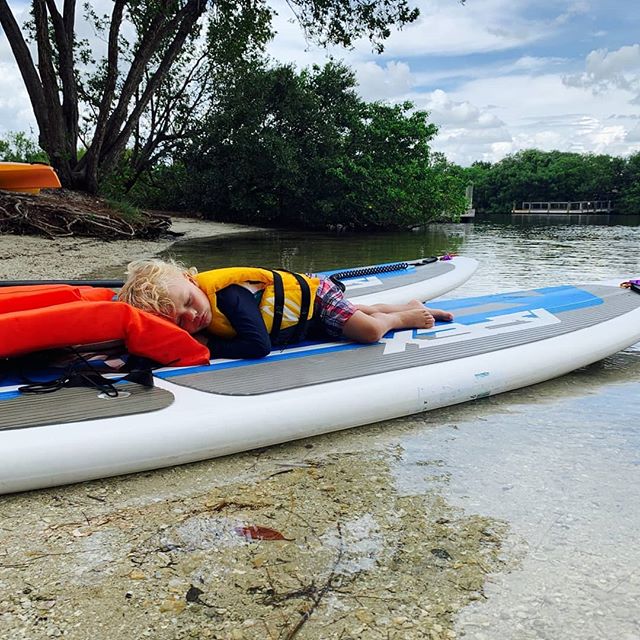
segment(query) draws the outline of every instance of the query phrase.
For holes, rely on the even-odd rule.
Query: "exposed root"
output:
[[[0,191],[0,233],[43,235],[50,237],[59,237],[80,236],[106,239],[139,238],[154,238],[168,232],[171,222],[168,216],[141,210],[129,219],[113,210],[102,200],[83,194],[65,191],[53,193],[44,193],[40,196]]]

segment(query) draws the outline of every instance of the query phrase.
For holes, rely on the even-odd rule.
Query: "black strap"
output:
[[[344,293],[346,290],[346,285],[339,279],[336,274],[333,274],[329,276],[329,280],[330,280]]]
[[[270,333],[271,342],[275,341],[280,331],[284,312],[284,288],[282,276],[276,270],[270,270],[273,276],[274,294],[274,313],[272,327]]]
[[[118,397],[119,393],[115,383],[128,381],[147,387],[154,387],[154,381],[151,368],[147,367],[142,361],[134,363],[126,375],[116,378],[108,378],[98,371],[79,351],[72,347],[68,349],[77,357],[76,363],[71,363],[58,378],[46,382],[30,380],[25,376],[20,376],[28,383],[18,388],[19,392],[38,394],[55,392],[65,387],[87,387],[97,389],[110,397]]]
[[[274,314],[272,326],[270,333],[270,338],[273,344],[278,343],[278,335],[281,329],[284,315],[285,302],[284,287],[283,279],[279,272],[283,272],[291,274],[297,281],[301,292],[301,300],[299,317],[297,322],[287,343],[296,343],[304,336],[307,328],[309,311],[312,303],[311,291],[307,281],[301,274],[284,269],[279,269],[278,271],[272,270],[274,291]]]
[[[290,342],[295,344],[304,336],[308,320],[308,316],[311,303],[311,292],[307,281],[302,275],[294,272],[290,272],[296,279],[301,291],[301,301],[299,318],[291,337]]]

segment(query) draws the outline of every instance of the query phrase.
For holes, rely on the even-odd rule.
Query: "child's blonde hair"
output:
[[[127,265],[127,278],[118,295],[118,299],[140,309],[162,316],[169,317],[175,310],[175,306],[168,293],[168,284],[177,277],[184,277],[191,278],[197,274],[197,269],[193,267],[188,268],[181,263],[172,259],[165,261],[158,259],[150,259],[146,260],[136,260]]]

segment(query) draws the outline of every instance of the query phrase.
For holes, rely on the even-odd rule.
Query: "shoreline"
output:
[[[36,236],[0,234],[0,273],[3,280],[34,279],[49,279],[82,278],[101,269],[107,269],[135,259],[153,256],[172,246],[176,241],[233,234],[260,230],[260,228],[229,223],[214,222],[193,218],[172,218],[171,233],[175,235],[153,240],[138,239],[105,241],[100,239],[71,237],[55,238]]]

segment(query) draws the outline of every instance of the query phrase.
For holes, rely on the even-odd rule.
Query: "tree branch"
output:
[[[111,19],[108,42],[107,65],[107,70],[104,89],[98,110],[93,138],[91,144],[81,162],[79,168],[84,170],[85,175],[89,177],[97,175],[97,167],[106,131],[106,126],[109,118],[111,105],[115,97],[116,85],[118,73],[118,62],[119,54],[118,39],[126,0],[115,0]]]
[[[162,23],[165,19],[165,12],[168,8],[168,1],[165,0],[146,30],[138,49],[135,54],[128,73],[120,93],[119,99],[105,126],[108,138],[112,139],[118,134],[129,107],[130,102],[139,86],[146,68],[158,47],[158,43],[166,36],[168,24],[173,27],[180,12],[168,23]]]
[[[168,33],[175,33],[174,39],[169,46],[159,66],[147,84],[139,101],[134,108],[120,131],[116,129],[112,135],[107,135],[106,140],[114,140],[111,144],[104,149],[101,158],[101,165],[107,168],[111,167],[126,145],[133,129],[158,87],[170,69],[176,57],[180,52],[185,41],[199,18],[203,14],[206,4],[200,0],[190,0],[170,22],[164,25],[158,37],[162,38]],[[108,126],[107,132],[111,133],[112,129]],[[120,101],[124,98],[124,91]]]
[[[49,37],[49,25],[47,7],[44,0],[34,0],[33,8],[38,56],[38,65],[46,107],[49,113],[49,128],[40,130],[40,136],[41,146],[48,152],[52,162],[57,170],[63,183],[70,184],[70,171],[64,134],[65,126],[59,92],[58,79],[53,63],[53,51]]]

